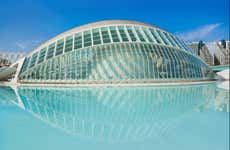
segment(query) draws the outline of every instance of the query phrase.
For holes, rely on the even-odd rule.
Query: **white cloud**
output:
[[[32,40],[30,41],[22,41],[16,42],[16,47],[19,49],[25,51],[23,50],[28,50],[32,48],[38,44],[39,43],[41,42],[38,40]]]
[[[21,49],[25,49],[26,48],[26,44],[21,42],[17,42],[16,45],[17,47]]]
[[[215,39],[214,40],[219,38],[219,34],[218,36],[218,38],[215,31],[219,29],[218,28],[223,24],[219,23],[214,23],[216,24],[210,24],[201,26],[195,29],[188,31],[186,31],[177,33],[176,32],[177,36],[186,41],[195,41],[202,40],[207,41],[211,39]]]

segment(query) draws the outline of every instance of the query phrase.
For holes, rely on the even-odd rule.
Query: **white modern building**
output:
[[[60,34],[35,48],[21,60],[11,66],[16,69],[15,81],[21,83],[85,83],[89,84],[94,83],[138,83],[167,82],[198,81],[211,80],[214,78],[214,74],[209,66],[193,52],[194,51],[182,41],[172,34],[158,27],[143,23],[134,21],[118,20],[111,20],[107,21],[102,21],[80,26]]]

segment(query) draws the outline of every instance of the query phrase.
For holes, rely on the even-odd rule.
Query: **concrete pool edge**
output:
[[[205,84],[209,84],[219,82],[216,80],[208,80],[210,81],[205,81],[187,82],[171,82],[161,83],[163,82],[155,83],[157,82],[153,83],[89,83],[91,84],[83,83],[74,84],[66,83],[47,83],[49,84],[41,83],[18,83],[4,82],[0,82],[0,86],[36,86],[53,87],[119,87],[136,86],[173,86],[178,85],[176,86],[183,85],[192,85]]]

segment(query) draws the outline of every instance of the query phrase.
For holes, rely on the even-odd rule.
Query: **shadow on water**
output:
[[[195,111],[200,112],[205,111],[207,108],[216,111],[220,111],[229,112],[229,96],[228,92],[217,88],[215,84],[202,84],[198,85],[175,86],[135,87],[51,87],[31,87],[21,86],[16,88],[4,87],[0,87],[0,95],[0,104],[4,104],[7,102],[15,104],[29,112],[39,119],[52,126],[72,135],[92,140],[119,142],[123,142],[142,141],[151,138],[158,138],[167,134],[167,129],[172,128],[174,123],[188,114]]]

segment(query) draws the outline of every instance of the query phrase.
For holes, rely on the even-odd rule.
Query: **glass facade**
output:
[[[116,25],[112,24],[96,27],[92,27],[66,36],[51,42],[40,50],[35,52],[30,56],[26,57],[19,75],[19,82],[55,83],[61,82],[65,83],[106,83],[159,82],[166,82],[186,80],[186,81],[205,80],[213,79],[213,74],[211,70],[206,64],[193,54],[191,50],[180,40],[171,34],[154,27],[134,24]]]

